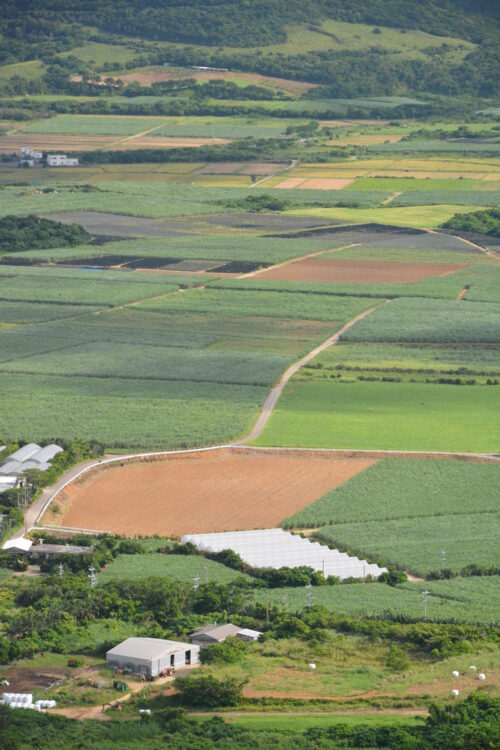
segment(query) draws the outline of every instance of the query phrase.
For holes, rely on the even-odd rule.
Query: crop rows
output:
[[[430,189],[426,190],[413,191],[407,190],[392,200],[390,204],[392,206],[442,205],[470,205],[475,206],[479,204],[485,206],[496,206],[500,205],[500,191],[496,190],[482,190],[478,191],[470,190],[434,190]]]
[[[412,519],[416,525],[422,517],[451,514],[490,513],[497,510],[497,502],[500,489],[500,477],[496,466],[489,464],[456,462],[451,460],[419,459],[383,459],[297,513],[281,524],[286,527],[315,527],[327,524],[348,524],[354,521],[362,522]]]
[[[494,304],[479,302],[470,302],[415,298],[417,299],[398,299],[380,307],[344,334],[343,339],[347,341],[364,341],[458,343],[500,343],[500,306]]]
[[[303,293],[285,294],[277,292],[255,292],[226,289],[211,289],[207,288],[192,294],[177,295],[143,303],[141,309],[170,312],[193,312],[215,314],[225,317],[246,315],[259,316],[270,316],[327,321],[339,327],[341,323],[346,322],[370,306],[366,299],[351,297],[336,297],[317,295],[310,295]]]
[[[4,436],[13,438],[19,436],[36,441],[48,442],[60,436],[70,439],[97,440],[108,446],[122,447],[127,449],[142,448],[194,447],[222,443],[248,431],[259,407],[268,392],[268,388],[171,381],[150,381],[141,379],[142,371],[136,380],[113,378],[86,378],[11,374],[2,373],[2,427]]]
[[[148,554],[126,555],[120,555],[98,575],[98,583],[103,584],[113,580],[139,580],[154,577],[169,578],[184,582],[192,582],[194,577],[198,575],[201,583],[205,581],[205,574],[210,582],[215,582],[221,584],[229,583],[239,577],[249,578],[248,577],[217,562],[195,555],[171,555],[153,552]]]
[[[331,544],[340,546],[388,565],[398,565],[420,576],[441,568],[441,551],[446,551],[446,567],[457,572],[469,564],[500,567],[500,555],[498,547],[498,539],[500,535],[500,515],[496,512],[477,513],[433,516],[414,518],[404,518],[324,526],[318,530],[318,536]]]
[[[375,583],[370,585],[357,584],[328,587],[315,587],[312,592],[312,604],[325,607],[337,613],[355,616],[386,616],[416,619],[421,619],[423,614],[422,597],[423,584],[407,584],[395,587]],[[425,582],[425,587],[430,593],[428,598],[427,615],[429,621],[451,621],[466,623],[498,623],[498,577],[429,582]],[[306,608],[306,590],[301,588],[279,588],[263,592],[256,589],[254,596],[255,600],[264,603],[268,601],[282,607],[284,603],[289,612],[300,612]]]

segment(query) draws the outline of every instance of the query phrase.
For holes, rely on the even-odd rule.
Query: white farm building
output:
[[[154,638],[138,637],[130,637],[123,642],[106,652],[106,663],[107,667],[121,670],[126,673],[134,673],[143,675],[147,677],[156,677],[169,668],[179,668],[199,663],[199,645]]]
[[[47,154],[47,166],[52,167],[67,167],[78,166],[78,158],[69,158],[64,154]]]

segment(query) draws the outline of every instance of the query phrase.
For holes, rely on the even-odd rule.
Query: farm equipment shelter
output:
[[[136,673],[149,677],[156,677],[165,670],[172,667],[179,668],[187,665],[199,663],[199,649],[197,645],[155,638],[130,637],[106,653],[106,663],[109,668],[121,669],[125,672]]]

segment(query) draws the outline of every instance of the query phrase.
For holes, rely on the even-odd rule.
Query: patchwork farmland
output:
[[[226,748],[398,747],[441,750],[496,743],[500,689],[499,595],[500,177],[498,13],[491,2],[421,0],[417,14],[405,3],[301,3],[216,4],[113,0],[45,9],[32,2],[8,2],[0,30],[5,41],[0,76],[0,542],[0,681],[13,693],[3,698],[13,708],[51,704],[47,712],[0,709],[0,745],[56,750],[69,747]],[[154,684],[138,656],[166,646],[171,658]],[[107,651],[132,649],[112,672]]]

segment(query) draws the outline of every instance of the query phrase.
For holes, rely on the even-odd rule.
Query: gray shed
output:
[[[109,668],[120,669],[129,673],[137,673],[149,677],[155,677],[159,675],[165,670],[172,667],[179,668],[189,665],[199,663],[199,647],[196,645],[162,639],[139,637],[131,637],[108,651],[106,655],[106,663]]]

